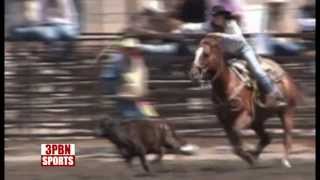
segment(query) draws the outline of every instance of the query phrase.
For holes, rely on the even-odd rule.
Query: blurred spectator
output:
[[[51,45],[50,48],[54,48],[53,44],[58,41],[70,41],[75,39],[79,34],[79,27],[78,16],[73,0],[40,0],[38,1],[25,2],[28,7],[25,14],[26,18],[24,18],[27,22],[20,22],[12,26],[10,32],[9,36],[14,39],[23,40],[35,40],[44,41],[46,44]],[[70,50],[68,42],[66,45],[67,46],[66,51]],[[18,15],[16,18],[20,18]],[[32,19],[32,21],[29,20]]]
[[[177,41],[169,38],[165,39],[164,38],[160,39],[153,38],[152,36],[156,35],[169,33],[173,30],[180,26],[182,22],[174,18],[170,17],[164,5],[161,1],[151,0],[145,2],[142,7],[142,11],[138,15],[131,17],[131,23],[125,31],[129,36],[136,36],[140,38],[139,49],[142,50],[145,55],[150,56],[157,54],[160,55],[174,55],[183,54],[187,51],[185,45],[181,41]]]
[[[258,54],[268,55],[281,56],[295,56],[300,54],[301,50],[303,50],[303,46],[302,48],[299,44],[285,40],[277,39],[271,36],[264,34],[258,34],[255,40],[256,47]]]
[[[179,21],[170,17],[169,18],[169,13],[166,8],[163,2],[162,1],[154,0],[146,0],[148,1],[143,1],[142,8],[137,14],[131,16],[130,19],[127,30],[129,31],[133,30],[134,31],[138,31],[145,32],[149,31],[160,32],[168,32],[177,26],[177,22],[179,25]]]
[[[316,21],[315,12],[315,0],[310,0],[299,9],[298,18],[298,23],[300,32],[315,32]],[[315,56],[315,38],[305,38],[303,42],[301,43],[304,47],[306,52],[304,53],[310,57],[313,57],[314,60],[308,61],[310,69],[307,69],[308,73],[312,73],[314,76],[316,71],[315,69],[316,65]]]
[[[207,11],[210,12],[213,7],[218,6],[222,7],[228,11],[229,12],[231,12],[230,17],[231,19],[236,20],[237,24],[240,25],[239,22],[240,22],[242,17],[243,9],[241,0],[207,0],[207,7],[208,7]],[[172,32],[179,33],[183,32],[186,33],[206,33],[212,31],[212,29],[216,29],[218,27],[212,27],[211,21],[212,17],[210,13],[207,13],[206,21],[205,21],[198,23],[186,23],[182,25],[177,29]]]
[[[297,22],[298,20],[299,31],[303,33],[306,32],[315,32],[316,28],[315,8],[315,0],[311,0],[309,1],[299,9],[298,17]],[[314,38],[308,39],[306,38],[302,44],[306,49],[307,50],[314,50],[315,48],[315,43]]]
[[[268,32],[283,32],[284,24],[285,10],[285,6],[286,8],[288,4],[288,0],[267,0],[264,5],[267,9],[267,15],[266,13],[267,19],[267,26],[266,28]]]
[[[310,31],[314,32],[315,30],[316,21],[315,18],[315,0],[312,0],[308,3],[302,6],[299,10],[298,19],[298,23],[302,32],[310,32]]]
[[[185,0],[181,8],[180,19],[185,22],[192,22],[196,23],[197,22],[201,22],[205,21],[206,4],[205,0]]]
[[[299,55],[303,48],[302,46],[294,42],[289,41],[287,38],[275,38],[269,35],[263,34],[261,34],[256,37],[255,41],[257,51],[259,54],[279,56],[294,56]],[[282,32],[281,30],[283,21],[284,13],[284,7],[288,4],[287,0],[268,0],[266,3],[266,7],[268,8],[268,12],[267,31],[270,32]]]
[[[28,24],[28,21],[23,24],[18,24],[11,28],[11,34],[13,38],[22,39],[40,40],[49,42],[61,40],[70,40],[76,38],[79,33],[79,27],[76,10],[72,0],[41,0],[39,1],[35,1],[31,5],[35,8],[29,8],[26,13],[27,16],[33,16],[35,21],[38,20],[38,22],[33,22],[32,24]]]
[[[157,116],[157,113],[149,102],[143,100],[148,93],[147,82],[148,78],[148,74],[141,51],[137,47],[140,42],[136,39],[132,38],[126,38],[120,43],[119,52],[115,53],[111,55],[111,66],[106,67],[103,72],[101,76],[104,81],[106,85],[106,94],[117,94],[116,104],[119,110],[122,117],[126,119],[144,119],[142,118]]]

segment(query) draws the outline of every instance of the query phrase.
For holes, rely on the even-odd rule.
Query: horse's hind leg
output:
[[[256,133],[260,140],[255,150],[250,153],[253,155],[257,160],[260,154],[261,154],[265,147],[271,143],[271,139],[270,135],[266,132],[264,125],[265,118],[259,118],[254,121],[252,125],[252,128]]]
[[[126,163],[127,163],[128,167],[132,168],[130,167],[132,167],[132,162],[133,156],[127,149],[123,148],[119,148],[120,153],[123,158],[124,158]]]
[[[284,144],[284,156],[282,160],[283,165],[284,165],[289,168],[291,167],[291,165],[289,161],[289,154],[291,150],[292,142],[292,138],[291,134],[293,127],[293,112],[291,111],[286,111],[279,114],[283,126],[284,132],[283,136],[284,140],[283,142]]]

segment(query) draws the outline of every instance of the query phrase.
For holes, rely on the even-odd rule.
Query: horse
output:
[[[286,167],[292,167],[289,159],[289,155],[292,145],[292,134],[294,113],[297,105],[302,96],[298,87],[288,73],[283,70],[280,65],[272,61],[268,61],[272,66],[282,70],[283,72],[277,83],[280,88],[286,97],[287,106],[280,108],[263,106],[261,99],[263,95],[258,95],[257,88],[250,88],[241,79],[236,72],[231,69],[230,64],[227,64],[226,55],[219,45],[219,38],[209,34],[202,39],[196,52],[194,60],[190,70],[191,79],[199,81],[206,77],[211,86],[213,103],[216,104],[216,115],[226,134],[235,154],[245,161],[251,166],[255,166],[259,156],[263,151],[271,142],[270,134],[265,130],[265,123],[267,119],[273,116],[277,116],[281,119],[282,128],[284,131],[283,137],[284,153],[282,159],[282,164]],[[260,139],[254,150],[244,149],[241,137],[241,130],[245,128],[251,128]],[[260,59],[261,63],[268,60],[264,58]]]

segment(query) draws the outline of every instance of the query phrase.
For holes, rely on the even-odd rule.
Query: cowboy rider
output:
[[[118,110],[120,110],[121,117],[126,121],[149,119],[159,117],[158,113],[151,103],[147,101],[143,100],[148,92],[147,84],[148,76],[148,71],[147,67],[144,62],[143,54],[143,50],[140,46],[141,44],[139,40],[134,38],[124,38],[118,46],[119,52],[111,54],[110,59],[112,66],[107,66],[110,68],[105,68],[102,73],[101,77],[105,82],[107,84],[106,89],[108,94],[115,94],[119,97],[116,100],[116,106]],[[180,147],[180,151],[187,153],[194,153],[199,148],[195,145],[188,143]]]
[[[265,95],[265,103],[266,107],[283,107],[287,105],[284,96],[280,90],[273,82],[268,76],[266,72],[262,68],[256,55],[254,50],[246,40],[243,35],[241,30],[233,16],[231,12],[227,10],[222,6],[217,5],[213,7],[210,12],[209,21],[204,23],[192,23],[186,24],[173,32],[178,33],[209,33],[213,36],[221,39],[220,44],[219,44],[226,53],[231,55],[242,56],[247,62],[250,70],[253,74],[257,82],[259,87]]]

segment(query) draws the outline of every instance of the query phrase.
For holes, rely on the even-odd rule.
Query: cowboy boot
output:
[[[273,91],[271,91],[265,95],[265,107],[270,107],[279,108],[286,107],[287,105],[286,99],[283,94],[278,88],[274,86],[272,90]]]
[[[264,107],[269,108],[281,108],[287,106],[287,104],[286,99],[284,95],[280,90],[268,76],[259,76],[261,77],[257,78],[259,87],[264,95],[265,101]]]
[[[265,96],[265,107],[279,108],[284,107],[288,104],[286,102],[284,96],[278,88],[268,76],[267,74],[262,68],[257,57],[254,53],[254,52],[251,48],[247,48],[243,55],[245,59],[248,62],[249,68],[254,75],[259,87],[262,91]]]

